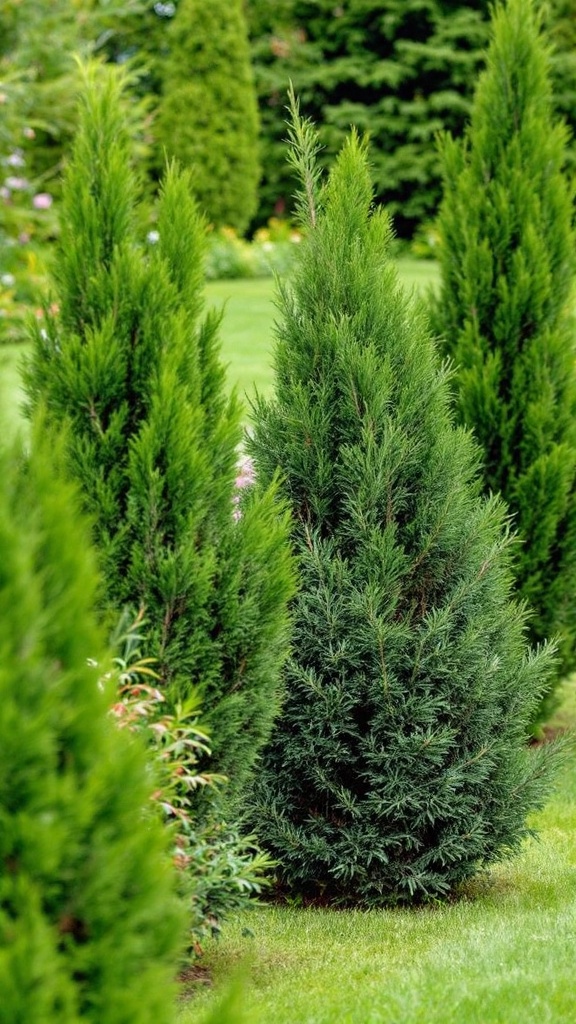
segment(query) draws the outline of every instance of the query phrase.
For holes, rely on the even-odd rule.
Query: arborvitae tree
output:
[[[242,0],[181,0],[176,15],[168,29],[169,51],[163,76],[163,87],[157,122],[157,138],[169,155],[192,169],[194,191],[210,222],[216,226],[228,225],[241,232],[245,230],[256,210],[260,169],[258,157],[258,109]]]
[[[87,532],[77,513],[78,494],[55,475],[47,444],[38,447],[25,469],[5,453],[0,456],[0,979],[0,1021],[4,1024],[77,1024],[149,1024],[174,1020],[171,986],[182,935],[182,918],[171,891],[174,879],[166,848],[166,835],[156,818],[144,812],[153,784],[139,743],[119,731],[107,713],[110,698],[98,678],[106,663],[101,630],[96,626],[93,607],[97,580]],[[91,667],[87,659],[97,659],[100,668]]]
[[[446,191],[440,218],[442,288],[433,306],[434,324],[456,366],[455,391],[459,419],[473,429],[484,453],[485,490],[503,493],[520,538],[515,565],[519,593],[531,607],[530,629],[533,640],[559,634],[561,641],[558,675],[573,667],[576,638],[576,328],[573,313],[576,248],[572,222],[572,190],[563,171],[566,155],[567,130],[554,119],[548,72],[549,56],[531,0],[512,0],[496,9],[487,69],[478,85],[471,123],[463,145],[447,137],[442,146]],[[539,717],[546,717],[550,698],[541,706]]]
[[[158,204],[157,241],[145,251],[137,243],[134,226],[137,187],[130,165],[130,145],[125,133],[120,84],[114,75],[90,82],[82,99],[80,128],[64,185],[61,243],[55,269],[59,315],[36,332],[33,358],[26,379],[32,408],[44,401],[51,423],[70,425],[69,468],[80,483],[102,559],[108,605],[114,608],[145,605],[151,656],[156,657],[169,701],[181,700],[193,685],[201,687],[204,719],[211,729],[212,769],[230,776],[229,793],[240,787],[270,729],[277,705],[278,672],[286,651],[287,600],[293,588],[286,519],[276,506],[274,486],[263,493],[249,487],[239,508],[235,506],[236,463],[242,438],[239,401],[228,396],[218,340],[219,315],[202,311],[204,225],[191,196],[189,177],[170,168]]]
[[[365,150],[354,134],[343,149],[325,186],[318,186],[310,124],[295,121],[292,162],[299,168],[308,237],[290,287],[281,291],[274,398],[258,402],[252,450],[260,476],[266,481],[281,467],[293,512],[293,539],[300,557],[302,590],[293,602],[294,630],[293,653],[286,670],[283,712],[260,764],[248,813],[264,844],[279,862],[281,883],[306,896],[374,904],[441,897],[482,866],[517,849],[526,832],[526,813],[543,799],[546,753],[526,748],[527,727],[549,670],[550,650],[530,651],[525,643],[523,608],[512,601],[504,510],[499,500],[478,497],[476,448],[468,432],[452,424],[448,386],[420,308],[400,290],[389,254],[391,231],[385,211],[372,209],[373,195]]]

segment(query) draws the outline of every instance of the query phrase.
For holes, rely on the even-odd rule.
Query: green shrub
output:
[[[285,276],[290,271],[295,257],[297,244],[301,241],[301,235],[287,223],[271,218],[267,227],[259,228],[251,242],[241,238],[232,228],[222,228],[209,234],[205,266],[207,280],[211,280],[272,277],[276,274]]]
[[[293,652],[285,672],[285,702],[251,792],[249,818],[263,844],[280,864],[280,885],[305,897],[373,905],[442,897],[481,868],[517,849],[527,832],[526,813],[542,801],[551,764],[547,751],[526,749],[527,727],[550,669],[550,650],[529,651],[524,636],[525,611],[510,599],[511,580],[504,509],[499,501],[478,498],[477,452],[469,434],[453,426],[445,371],[441,368],[419,304],[402,293],[389,255],[391,231],[384,209],[375,210],[366,153],[355,134],[345,146],[326,184],[319,187],[312,128],[295,120],[292,159],[300,174],[300,205],[309,231],[290,285],[280,291],[275,397],[258,401],[251,451],[264,482],[281,469],[293,513],[293,540],[300,558],[301,592],[293,601]]]
[[[258,108],[252,74],[246,27],[241,0],[211,0],[209,5],[200,0],[180,0],[177,12],[168,30],[169,52],[163,71],[163,85],[156,127],[160,147],[192,171],[193,188],[201,208],[215,227],[229,226],[244,233],[256,209],[260,168],[258,158]]]
[[[179,890],[187,908],[187,920],[190,951],[198,953],[205,937],[219,935],[223,923],[234,911],[248,909],[255,904],[250,898],[261,893],[268,884],[269,859],[257,849],[250,837],[240,836],[238,828],[214,813],[218,806],[218,793],[225,790],[226,778],[199,769],[199,763],[210,751],[210,739],[200,726],[198,700],[193,694],[184,705],[178,703],[172,712],[167,710],[160,680],[154,668],[154,660],[142,656],[142,612],[123,634],[124,615],[120,621],[120,632],[114,646],[122,652],[116,657],[114,675],[116,695],[113,711],[120,727],[139,733],[145,741],[156,770],[157,784],[152,797],[160,816],[171,828],[173,859],[178,874]],[[208,806],[212,813],[198,814],[198,790],[203,790],[204,812]]]
[[[0,454],[0,750],[0,1021],[4,1024],[76,1024],[79,1020],[99,1024],[141,1024],[174,1020],[172,983],[181,937],[182,915],[175,902],[165,832],[143,812],[153,786],[140,744],[120,735],[107,714],[109,697],[88,657],[105,662],[104,643],[93,612],[97,580],[87,531],[77,517],[78,494],[56,475],[48,443],[37,443],[45,424],[36,433],[33,456],[25,468],[4,452]]]
[[[293,588],[286,519],[276,504],[274,486],[263,492],[252,486],[244,492],[240,515],[235,514],[237,452],[242,439],[239,402],[227,392],[224,368],[219,360],[218,314],[203,312],[205,231],[191,194],[189,176],[168,169],[157,210],[157,243],[144,249],[137,240],[138,188],[130,166],[131,148],[126,134],[119,79],[111,73],[90,82],[83,96],[80,126],[64,185],[60,246],[55,265],[56,297],[61,311],[35,330],[33,357],[25,377],[31,408],[44,401],[52,424],[69,426],[68,461],[94,523],[94,536],[101,556],[108,603],[116,615],[123,606],[145,607],[149,626],[150,655],[156,659],[169,709],[199,686],[212,746],[211,770],[228,775],[230,797],[242,787],[271,725],[278,703],[278,672],[285,655],[287,626],[286,602]]]
[[[558,633],[561,640],[557,679],[573,667],[576,626],[576,395],[574,292],[576,257],[571,186],[563,170],[567,154],[565,128],[554,119],[549,76],[549,56],[531,0],[514,0],[496,9],[487,70],[479,82],[471,122],[464,145],[447,138],[442,147],[445,176],[445,197],[439,220],[442,288],[432,307],[434,324],[458,370],[454,385],[460,421],[473,428],[484,454],[484,484],[486,491],[501,492],[509,506],[520,540],[515,565],[519,593],[531,607],[530,631],[534,642]],[[545,719],[554,701],[550,694],[539,709],[537,719]]]

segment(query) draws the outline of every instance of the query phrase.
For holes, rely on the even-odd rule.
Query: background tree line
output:
[[[371,137],[371,155],[377,200],[389,206],[398,236],[408,238],[437,212],[441,191],[440,159],[434,140],[440,130],[460,137],[470,112],[473,89],[482,66],[488,39],[490,6],[488,0],[474,0],[466,4],[444,0],[341,0],[212,0],[209,18],[199,0],[174,0],[152,3],[147,0],[102,5],[98,0],[77,0],[57,16],[49,0],[7,1],[0,13],[0,71],[18,102],[4,105],[4,127],[17,106],[28,117],[36,137],[20,140],[23,150],[30,150],[31,172],[43,178],[60,165],[74,128],[69,77],[74,75],[73,52],[93,52],[112,62],[131,64],[137,74],[132,87],[150,111],[141,142],[154,144],[149,170],[152,180],[160,176],[163,151],[195,168],[195,189],[211,224],[232,226],[242,233],[268,220],[274,214],[291,213],[291,183],[284,157],[286,87],[290,80],[301,99],[303,113],[321,126],[322,162],[330,165],[352,124]],[[545,23],[555,48],[552,66],[553,89],[558,110],[574,129],[576,122],[576,26],[569,0],[549,0],[544,9]],[[224,18],[226,32],[216,32],[214,26]]]

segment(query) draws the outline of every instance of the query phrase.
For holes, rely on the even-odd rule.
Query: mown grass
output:
[[[272,355],[274,340],[274,323],[277,316],[274,300],[274,284],[270,279],[211,282],[207,287],[207,298],[211,304],[224,309],[224,317],[222,327],[222,352],[224,361],[228,364],[228,375],[230,382],[236,384],[241,395],[250,398],[256,388],[265,396],[271,392],[273,380]],[[434,262],[411,259],[401,259],[398,264],[400,280],[408,287],[423,290],[438,281],[438,268]]]
[[[497,867],[469,886],[465,897],[454,903],[415,910],[351,911],[269,906],[229,922],[219,943],[207,944],[203,963],[213,977],[214,989],[203,987],[182,1006],[177,1024],[190,1024],[219,999],[231,975],[243,964],[245,972],[243,1004],[249,1024],[561,1024],[576,1021],[576,986],[574,982],[576,919],[576,777],[573,760],[562,772],[551,801],[531,822],[540,835],[526,843],[521,855]],[[562,724],[576,724],[576,686],[573,682],[566,690]],[[248,926],[254,937],[242,935]]]
[[[223,361],[227,364],[229,385],[237,387],[241,396],[253,396],[255,388],[267,395],[273,386],[272,353],[274,341],[274,322],[276,315],[274,300],[275,285],[271,279],[248,280],[209,282],[206,289],[207,303],[223,310],[221,334]],[[19,364],[28,352],[27,345],[0,345],[0,422],[3,436],[10,438],[22,421],[19,412],[23,398],[20,387]],[[401,280],[409,287],[423,288],[437,280],[437,266],[431,262],[405,259],[398,262]]]

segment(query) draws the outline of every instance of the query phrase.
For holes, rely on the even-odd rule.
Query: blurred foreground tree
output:
[[[107,713],[110,697],[98,680],[106,661],[101,631],[96,627],[94,610],[97,582],[87,531],[77,516],[78,494],[56,474],[49,442],[38,443],[44,424],[36,430],[33,455],[27,465],[3,452],[0,456],[0,867],[0,1019],[3,1024],[71,1024],[80,1020],[97,1024],[166,1024],[174,1019],[172,983],[180,950],[182,917],[172,892],[173,876],[166,847],[166,834],[154,817],[144,811],[154,785],[140,744],[120,733]],[[89,664],[88,658],[98,660],[99,670]]]

